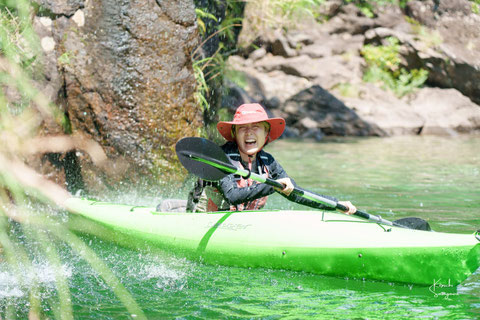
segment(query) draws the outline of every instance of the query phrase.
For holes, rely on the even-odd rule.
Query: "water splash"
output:
[[[25,298],[28,294],[30,289],[35,282],[44,288],[43,295],[47,298],[55,294],[56,286],[56,282],[55,267],[45,262],[33,264],[32,268],[20,267],[19,269],[24,271],[21,273],[15,272],[8,263],[0,263],[0,300],[7,298]],[[61,268],[61,272],[66,279],[71,278],[73,273],[71,265],[63,264]],[[31,270],[31,272],[25,271],[26,270]]]

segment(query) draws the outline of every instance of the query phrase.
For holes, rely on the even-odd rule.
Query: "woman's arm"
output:
[[[259,183],[255,183],[251,186],[245,187],[240,187],[237,185],[236,178],[234,174],[230,174],[225,177],[219,181],[218,186],[219,190],[223,195],[232,205],[236,205],[254,200],[274,193],[274,188],[266,184]]]

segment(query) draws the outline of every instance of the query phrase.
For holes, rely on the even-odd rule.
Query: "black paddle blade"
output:
[[[186,137],[177,142],[176,147],[176,154],[183,166],[191,173],[205,180],[212,181],[217,181],[223,178],[227,173],[209,164],[199,161],[198,158],[207,159],[214,159],[225,163],[231,165],[230,161],[220,147],[207,139],[195,137]]]
[[[418,230],[431,231],[431,227],[427,221],[416,217],[409,217],[400,219],[394,221],[394,223],[411,229]]]

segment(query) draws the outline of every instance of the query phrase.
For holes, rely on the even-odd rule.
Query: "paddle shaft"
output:
[[[181,152],[185,155],[195,160],[215,167],[227,173],[237,174],[247,179],[250,178],[258,182],[267,184],[277,188],[282,189],[286,186],[277,181],[254,173],[249,170],[238,168],[231,164],[203,155],[197,154],[194,152]],[[335,201],[305,190],[301,190],[295,187],[292,192],[302,197],[326,206],[343,211],[348,211],[347,207]],[[355,215],[374,222],[392,226],[396,226],[406,228],[405,226],[384,219],[379,216],[369,214],[358,209],[354,214]]]

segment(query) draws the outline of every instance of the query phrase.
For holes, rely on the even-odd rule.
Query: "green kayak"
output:
[[[191,259],[199,259],[205,263],[231,266],[272,268],[300,271],[345,278],[369,279],[426,285],[439,284],[455,286],[462,282],[480,266],[480,243],[478,234],[455,234],[421,231],[380,225],[335,212],[307,211],[265,211],[243,212],[187,213],[168,213],[156,212],[154,208],[115,204],[75,198],[70,198],[65,204],[68,211],[78,214],[128,238],[132,245],[146,243]]]

